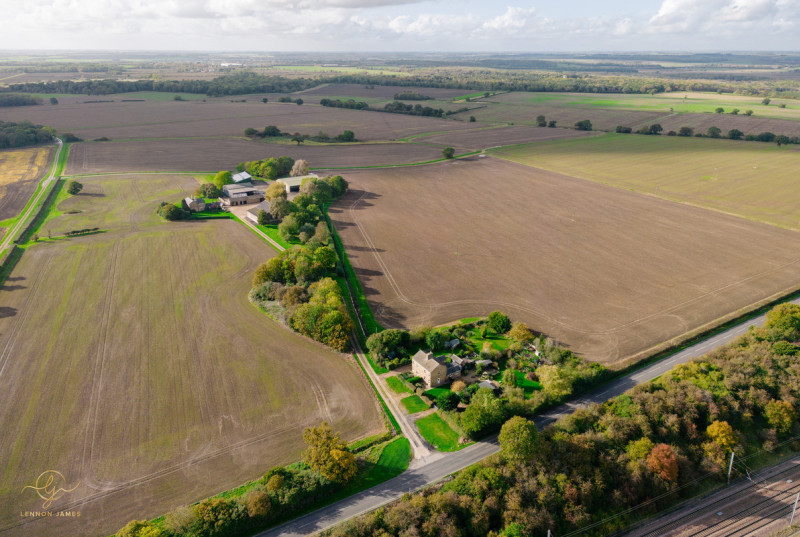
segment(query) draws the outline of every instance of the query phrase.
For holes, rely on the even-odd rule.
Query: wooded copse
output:
[[[350,350],[350,334],[354,326],[344,302],[342,290],[331,276],[343,272],[336,252],[330,245],[331,237],[322,213],[326,204],[347,191],[347,182],[338,175],[321,179],[310,178],[301,185],[301,193],[291,202],[287,201],[285,189],[277,188],[267,193],[273,211],[283,219],[278,230],[286,239],[298,238],[306,245],[292,247],[259,266],[254,274],[250,300],[264,311],[279,318],[298,332],[340,351]],[[277,211],[287,211],[283,215]]]
[[[532,452],[522,457],[508,457],[506,442],[501,439],[502,452],[459,473],[452,482],[405,498],[391,505],[325,533],[330,537],[382,535],[404,535],[411,532],[432,536],[450,535],[451,528],[460,528],[462,536],[545,534],[549,530],[558,535],[578,530],[587,535],[607,535],[637,519],[659,511],[715,483],[724,483],[731,450],[739,457],[749,457],[747,464],[753,470],[759,455],[800,449],[797,406],[800,395],[800,365],[796,341],[800,340],[800,306],[785,303],[769,311],[764,328],[754,328],[734,342],[672,370],[605,403],[578,410],[537,434]]]
[[[13,122],[5,122],[0,119],[0,149],[23,147],[28,146],[52,142],[56,135],[55,129],[40,125],[35,125],[29,122],[25,121],[17,123]]]

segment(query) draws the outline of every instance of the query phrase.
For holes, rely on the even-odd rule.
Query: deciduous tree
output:
[[[515,416],[506,421],[502,427],[499,436],[499,441],[503,455],[508,459],[513,460],[524,461],[531,458],[535,450],[538,431],[535,424],[531,421],[519,416]]]
[[[73,195],[77,195],[82,190],[83,186],[82,184],[78,182],[73,180],[68,183],[67,190],[68,194]]]
[[[294,164],[290,172],[292,177],[304,176],[309,174],[309,166],[307,162],[303,159],[298,159]]]
[[[654,446],[647,458],[648,467],[658,476],[665,481],[673,484],[677,481],[679,473],[679,467],[676,453],[670,445],[661,443]]]
[[[347,450],[347,446],[324,420],[320,426],[307,428],[303,435],[307,448],[303,453],[303,461],[330,481],[341,483],[347,482],[355,476],[357,472],[355,457]]]

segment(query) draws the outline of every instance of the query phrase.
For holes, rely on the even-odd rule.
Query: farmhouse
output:
[[[247,218],[254,223],[258,224],[258,215],[262,210],[265,211],[269,219],[273,220],[270,214],[270,202],[266,200],[251,208],[247,210]]]
[[[263,192],[257,190],[251,185],[241,185],[231,184],[223,186],[223,195],[220,199],[223,206],[233,206],[244,205],[252,203],[258,203],[264,200]]]
[[[232,180],[233,180],[235,184],[248,183],[252,181],[252,176],[248,173],[243,171],[232,176]]]
[[[412,357],[412,374],[421,378],[425,383],[428,388],[437,387],[461,376],[462,368],[462,364],[451,361],[448,365],[444,356],[436,357],[431,353],[427,353],[421,350]]]
[[[203,198],[199,198],[187,197],[184,201],[188,209],[193,212],[200,212],[206,210],[206,204]]]
[[[319,177],[315,174],[309,174],[309,175],[277,179],[277,182],[284,184],[287,193],[298,192],[302,183],[304,179],[312,179],[310,178],[318,179]]]

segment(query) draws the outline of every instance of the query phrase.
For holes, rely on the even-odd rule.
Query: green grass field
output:
[[[679,202],[700,206],[791,229],[800,229],[800,192],[797,188],[797,178],[800,174],[800,151],[794,146],[778,147],[774,144],[708,139],[655,136],[605,134],[600,136],[507,147],[490,151],[493,155],[519,163]]]
[[[405,408],[408,414],[412,414],[424,411],[428,409],[429,407],[419,396],[415,395],[411,395],[401,400],[401,402]]]
[[[714,113],[719,106],[729,113],[736,107],[741,115],[747,110],[753,110],[755,117],[764,117],[788,119],[800,119],[800,104],[792,100],[773,99],[769,106],[762,104],[762,97],[754,97],[726,94],[691,92],[674,92],[651,95],[643,94],[587,94],[565,93],[514,93],[502,98],[534,106],[595,108],[643,111],[658,111],[668,113]],[[778,104],[785,104],[786,108],[779,108]]]
[[[385,378],[387,385],[395,392],[400,394],[405,393],[411,393],[411,390],[396,376],[390,376]]]
[[[458,442],[459,436],[442,419],[438,414],[434,413],[417,421],[416,424],[422,436],[432,445],[437,449],[444,452],[455,451],[460,448]]]
[[[517,383],[517,387],[522,388],[525,398],[530,398],[534,392],[541,390],[541,386],[540,382],[528,380],[523,372],[517,370],[515,373]],[[501,381],[504,370],[500,372],[492,378],[497,381]]]

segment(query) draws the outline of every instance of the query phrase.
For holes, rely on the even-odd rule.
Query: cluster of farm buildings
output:
[[[233,183],[222,186],[222,194],[217,202],[206,202],[203,198],[187,197],[184,201],[187,208],[194,212],[200,212],[212,209],[223,209],[235,206],[258,204],[247,211],[247,218],[257,224],[258,215],[262,210],[269,214],[270,210],[270,202],[265,200],[265,185],[254,185],[252,176],[245,171],[232,175]],[[303,180],[310,178],[319,178],[314,174],[277,179],[276,182],[284,184],[287,194],[298,193]]]
[[[435,356],[431,353],[420,350],[412,357],[412,374],[421,378],[428,389],[437,387],[451,382],[461,377],[466,370],[474,366],[491,367],[492,360],[475,360],[454,355],[446,356]],[[492,381],[482,381],[479,386],[494,389],[498,386]]]

